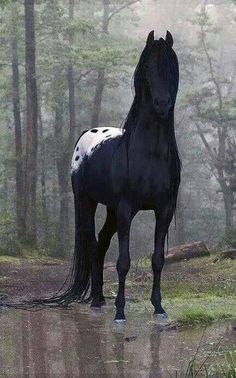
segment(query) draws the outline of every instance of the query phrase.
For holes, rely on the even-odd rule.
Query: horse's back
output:
[[[72,171],[78,170],[84,159],[84,158],[89,157],[93,154],[94,150],[98,148],[107,141],[116,137],[122,135],[122,130],[112,127],[100,127],[89,130],[82,133],[75,146],[72,158],[71,167]]]
[[[114,155],[118,152],[121,142],[123,131],[117,128],[100,127],[95,129],[92,129],[82,135],[75,147],[71,163],[73,189],[87,194],[97,202],[110,206],[116,206],[116,194],[114,193],[114,189],[112,173],[112,164]]]

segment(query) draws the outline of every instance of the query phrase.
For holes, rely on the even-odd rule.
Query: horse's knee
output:
[[[161,254],[161,255],[154,252],[152,258],[152,267],[153,271],[159,273],[161,272],[164,265],[165,259],[164,254]]]
[[[119,257],[117,261],[117,269],[118,275],[124,276],[124,278],[127,274],[130,268],[130,258],[126,257],[122,257],[122,258]]]

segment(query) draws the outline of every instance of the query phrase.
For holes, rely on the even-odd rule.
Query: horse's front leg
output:
[[[117,268],[119,283],[118,292],[117,297],[115,303],[116,307],[116,311],[115,322],[122,322],[126,320],[124,312],[125,302],[125,279],[130,267],[129,241],[130,229],[132,219],[135,214],[131,207],[130,203],[126,200],[122,200],[119,204],[117,210],[117,229],[119,245],[119,256],[117,262]]]
[[[153,282],[153,286],[152,290],[151,301],[155,309],[154,311],[154,315],[160,315],[163,317],[167,316],[161,304],[161,293],[160,288],[161,278],[161,274],[165,259],[164,252],[165,239],[167,234],[170,223],[173,216],[173,211],[167,208],[160,212],[155,211],[156,221],[155,234],[154,251],[152,257]]]

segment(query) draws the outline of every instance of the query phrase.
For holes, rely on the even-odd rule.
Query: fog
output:
[[[57,257],[67,257],[73,248],[74,221],[73,198],[70,183],[70,161],[73,151],[73,146],[82,131],[92,127],[107,126],[121,127],[132,103],[132,76],[150,30],[155,30],[155,38],[165,37],[167,29],[171,32],[174,39],[174,48],[179,60],[180,82],[175,114],[175,129],[182,162],[182,178],[176,215],[176,227],[173,221],[170,232],[170,246],[201,240],[211,247],[228,245],[236,247],[236,126],[235,76],[236,72],[236,4],[229,0],[207,1],[153,1],[149,0],[137,1],[62,1],[35,1],[35,33],[38,122],[37,139],[32,142],[35,149],[27,149],[30,137],[27,121],[27,86],[25,80],[25,49],[24,6],[19,2],[1,1],[0,89],[0,188],[1,254],[24,255],[26,250]],[[149,255],[153,248],[154,217],[152,213],[142,212],[135,218],[132,228],[131,249],[134,257]],[[101,227],[104,217],[104,210],[100,206],[97,216],[97,229]],[[19,85],[12,88],[12,82],[16,83],[11,64],[19,69]],[[18,102],[20,127],[14,112],[14,100]],[[36,183],[35,196],[27,184],[32,178]],[[116,254],[117,245],[115,240],[112,245],[112,257]],[[34,167],[30,176],[28,166]]]

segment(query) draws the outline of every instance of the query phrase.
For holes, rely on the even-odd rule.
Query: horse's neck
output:
[[[166,159],[172,145],[173,145],[172,141],[174,137],[174,128],[173,113],[165,120],[160,119],[156,114],[150,103],[140,107],[140,111],[139,115],[136,119],[136,126],[134,136],[134,145],[135,143],[135,139],[139,141],[138,145],[142,147],[143,151],[148,153],[155,154],[160,157]]]

